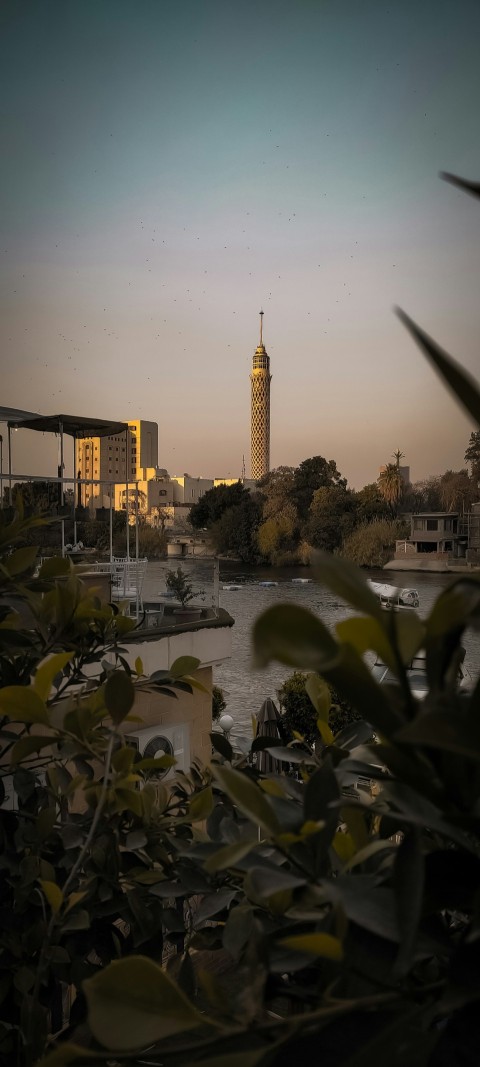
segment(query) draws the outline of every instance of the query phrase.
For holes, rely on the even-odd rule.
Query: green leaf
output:
[[[62,906],[63,902],[63,894],[60,888],[54,882],[46,880],[39,879],[39,881],[45,896],[51,908],[54,915],[57,915]]]
[[[44,1057],[38,1062],[37,1067],[66,1067],[70,1064],[88,1059],[96,1060],[98,1065],[98,1053],[94,1050],[90,1050],[69,1042],[59,1044],[58,1048]]]
[[[367,615],[382,620],[382,610],[378,599],[369,587],[360,570],[351,562],[325,552],[314,552],[313,560],[317,577],[333,592],[352,607]]]
[[[410,723],[398,733],[396,740],[416,746],[423,745],[448,752],[463,757],[469,761],[480,762],[480,725],[476,719],[455,716],[449,711],[440,711],[425,712]]]
[[[144,671],[143,666],[143,662],[141,658],[137,657],[135,660],[135,670],[138,676],[143,676]]]
[[[128,773],[132,766],[136,752],[132,745],[125,744],[125,746],[118,749],[112,756],[112,768],[118,773]]]
[[[338,623],[335,628],[338,636],[342,643],[349,643],[362,657],[366,651],[374,651],[391,670],[397,673],[397,663],[392,644],[394,638],[403,664],[407,665],[424,642],[425,628],[416,614],[412,612],[392,613],[384,619],[392,633],[387,633],[384,624],[376,619],[364,617],[350,617]]]
[[[343,949],[341,941],[337,938],[329,934],[317,933],[294,935],[281,939],[280,943],[286,947],[295,951],[304,952],[313,956],[326,958],[340,962],[343,958]]]
[[[49,725],[48,711],[44,702],[33,688],[21,686],[6,686],[0,690],[0,713],[15,721],[31,724],[39,723]]]
[[[340,646],[340,654],[338,662],[334,666],[324,668],[323,673],[340,695],[344,697],[360,714],[363,719],[372,726],[374,730],[384,737],[388,738],[404,725],[405,719],[399,710],[391,704],[387,691],[377,683],[369,669],[353,647],[347,644]]]
[[[175,660],[170,669],[170,676],[175,679],[184,677],[194,672],[200,665],[200,660],[194,657],[185,655],[180,657]]]
[[[464,408],[473,418],[478,426],[480,424],[480,391],[477,383],[472,376],[420,328],[413,321],[402,309],[396,308],[397,315],[412,335],[437,372]]]
[[[335,661],[338,655],[338,646],[327,629],[313,613],[304,608],[294,605],[280,605],[272,607],[263,613],[256,621],[253,628],[253,641],[255,662],[258,667],[266,667],[273,659],[292,667],[322,672],[321,668]]]
[[[84,982],[83,986],[88,1006],[88,1023],[95,1039],[106,1048],[117,1051],[141,1050],[172,1035],[198,1027],[213,1025],[207,1016],[200,1014],[167,976],[160,966],[149,959],[139,956],[130,957],[113,962],[98,974]]]
[[[261,1067],[262,1061],[265,1062],[266,1067],[273,1062],[270,1057],[268,1049],[263,1048],[255,1050],[245,1051],[235,1053],[229,1052],[198,1061],[198,1067]]]
[[[428,639],[435,639],[456,630],[463,630],[468,623],[470,616],[477,611],[480,604],[480,579],[472,575],[457,579],[445,590],[438,597],[427,620],[426,626]]]
[[[70,894],[67,899],[65,910],[65,915],[80,902],[87,895],[86,891],[79,891]]]
[[[299,874],[294,874],[282,867],[270,866],[253,867],[248,870],[244,884],[245,893],[254,900],[266,900],[279,892],[305,886],[307,879]]]
[[[314,673],[312,673],[306,678],[305,689],[318,716],[322,721],[328,725],[329,712],[332,705],[331,693],[327,684]]]
[[[131,679],[127,673],[123,671],[114,671],[109,677],[105,685],[104,693],[105,705],[115,725],[120,724],[126,717],[134,704],[135,696],[134,686]]]
[[[240,860],[242,860],[255,846],[258,842],[256,838],[249,840],[240,840],[221,848],[213,855],[208,857],[204,864],[206,871],[212,873],[229,868],[235,868]]]
[[[44,701],[48,699],[54,679],[73,658],[75,652],[63,652],[51,656],[37,668],[33,681],[33,688],[40,698]]]
[[[408,831],[395,854],[393,877],[400,937],[400,944],[394,970],[397,976],[403,976],[408,972],[414,955],[415,941],[422,910],[425,874],[424,861],[421,844],[421,835],[419,829],[415,827]]]
[[[39,753],[41,749],[52,745],[52,738],[31,735],[27,737],[21,738],[13,747],[11,755],[11,764],[19,763],[30,757],[35,753]]]
[[[257,785],[243,773],[228,767],[212,764],[213,775],[230,798],[251,821],[261,826],[265,832],[276,835],[280,830],[279,823],[266,797]]]
[[[22,548],[16,550],[4,560],[4,564],[10,576],[15,576],[29,570],[32,566],[38,554],[38,547],[31,546]]]
[[[69,574],[71,570],[71,565],[68,558],[53,557],[43,562],[38,575],[39,579],[51,579]]]
[[[212,746],[221,756],[229,762],[231,762],[233,758],[233,750],[231,745],[224,735],[217,731],[213,731],[210,735]]]
[[[441,172],[440,177],[447,182],[459,188],[463,191],[478,198],[480,197],[480,183],[467,180],[461,178],[448,172]]]
[[[190,797],[189,806],[189,814],[192,822],[196,822],[204,820],[210,815],[213,809],[213,797],[212,788],[208,786],[200,792]]]

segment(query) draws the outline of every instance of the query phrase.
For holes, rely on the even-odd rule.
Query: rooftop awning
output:
[[[76,438],[103,437],[125,432],[128,428],[128,423],[95,418],[62,414],[46,416],[33,416],[25,418],[14,418],[8,420],[8,424],[11,428],[20,429],[28,429],[46,433],[54,433],[58,434],[62,432]]]
[[[0,422],[5,423],[9,422],[13,426],[15,420],[15,426],[17,420],[22,420],[37,418],[41,418],[41,416],[37,413],[22,410],[9,407],[0,406]]]

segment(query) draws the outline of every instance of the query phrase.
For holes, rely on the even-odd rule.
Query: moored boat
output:
[[[383,610],[389,610],[400,611],[414,609],[419,606],[419,595],[417,590],[412,588],[402,588],[382,583],[377,583],[368,579],[367,584],[380,601],[381,606]]]

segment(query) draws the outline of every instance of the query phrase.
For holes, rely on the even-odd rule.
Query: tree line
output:
[[[465,454],[466,467],[459,471],[450,470],[412,484],[405,482],[400,462],[403,456],[400,450],[395,451],[391,461],[384,466],[377,480],[356,491],[350,488],[334,461],[317,456],[306,459],[296,467],[282,466],[273,470],[259,483],[256,491],[250,492],[240,483],[210,489],[190,511],[190,522],[195,529],[208,529],[217,552],[237,557],[247,563],[266,563],[279,566],[309,562],[312,548],[339,553],[362,566],[382,566],[390,557],[397,540],[409,535],[408,515],[421,511],[467,511],[479,496],[480,466],[480,431],[472,432]]]

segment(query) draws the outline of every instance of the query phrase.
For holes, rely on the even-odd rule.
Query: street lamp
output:
[[[226,739],[228,740],[231,731],[234,725],[234,720],[232,716],[227,713],[223,713],[219,718],[218,723]]]

